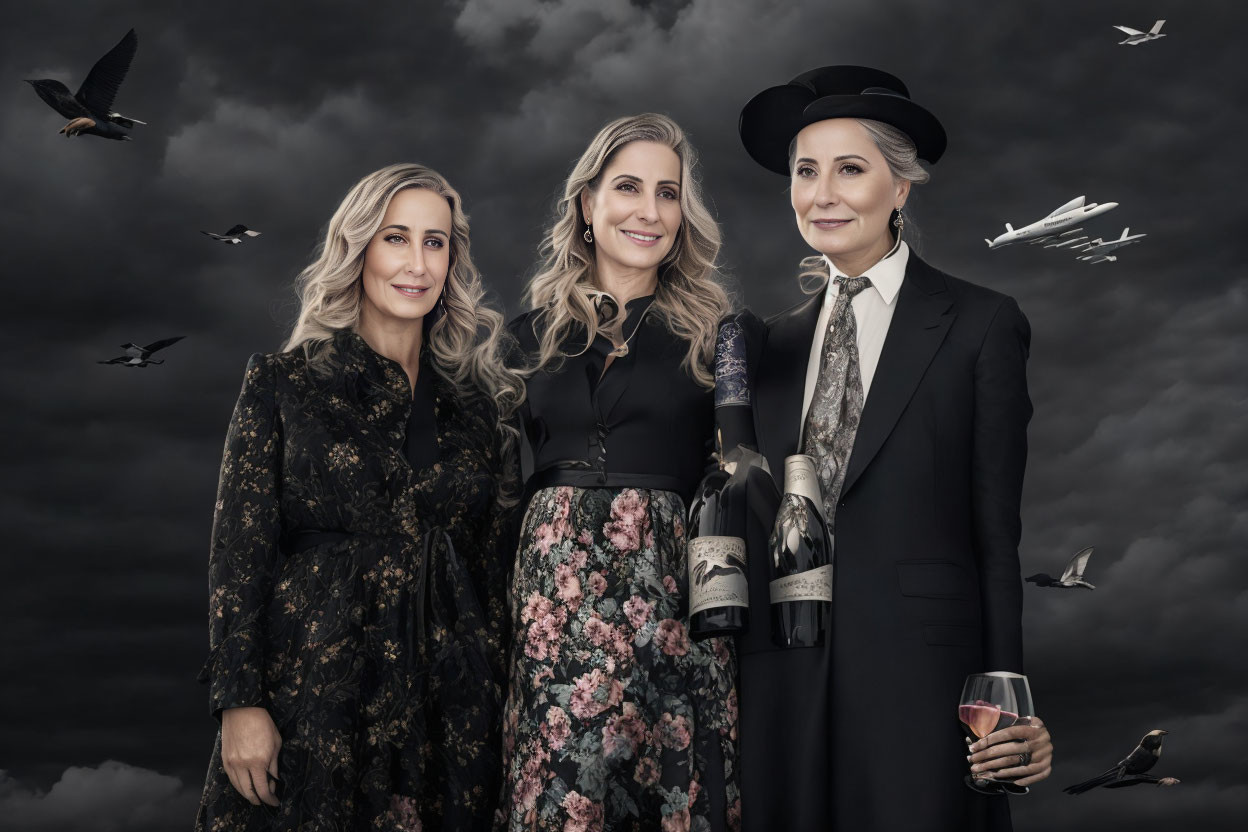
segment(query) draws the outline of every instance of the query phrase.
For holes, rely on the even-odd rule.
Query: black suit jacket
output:
[[[943,274],[911,254],[852,452],[837,512],[832,635],[825,648],[782,650],[772,646],[768,634],[767,563],[751,563],[751,631],[740,641],[743,816],[746,829],[936,832],[1010,828],[1005,798],[977,796],[962,784],[968,766],[955,710],[966,674],[991,670],[1022,671],[1021,586],[1017,549],[1021,532],[1020,505],[1030,407],[1025,372],[1030,335],[1027,321],[1012,298]],[[799,452],[800,417],[808,361],[822,293],[767,321],[747,326],[755,421],[760,447],[780,485],[786,456]],[[755,522],[751,536],[769,532]]]

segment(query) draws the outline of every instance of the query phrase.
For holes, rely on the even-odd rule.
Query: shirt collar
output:
[[[334,334],[333,340],[340,369],[349,376],[362,377],[390,395],[403,399],[410,397],[410,385],[405,371],[399,363],[374,351],[364,338],[350,328],[343,328]],[[421,374],[423,375],[428,363],[427,357],[428,349],[421,348]]]
[[[886,304],[892,305],[899,291],[904,277],[909,255],[908,245],[903,241],[895,252],[879,261],[864,272],[862,276],[870,279],[872,287],[876,289]],[[830,278],[826,290],[826,297],[835,298],[839,293],[839,286]],[[839,274],[836,268],[825,255],[824,260],[828,264],[831,278]]]

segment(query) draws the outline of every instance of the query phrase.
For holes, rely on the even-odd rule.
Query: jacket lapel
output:
[[[882,447],[914,393],[956,316],[950,309],[954,303],[943,275],[922,261],[912,251],[907,265],[905,278],[899,291],[898,304],[889,328],[859,425],[841,493],[846,494]]]
[[[779,484],[783,484],[784,458],[797,452],[802,404],[812,341],[824,295],[820,292],[770,321],[765,342],[759,357],[754,394],[760,451],[766,457],[773,476]]]

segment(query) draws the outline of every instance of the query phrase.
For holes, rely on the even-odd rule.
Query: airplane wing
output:
[[[1154,35],[1158,34],[1166,22],[1165,19],[1159,19],[1154,25],[1151,29],[1149,33]]]
[[[1088,561],[1094,550],[1094,547],[1088,547],[1075,554],[1068,563],[1060,579],[1062,581],[1066,581],[1082,579]]]
[[[1112,28],[1115,28],[1130,36],[1140,36],[1146,34],[1143,32],[1126,26],[1116,25]]]
[[[226,231],[224,236],[232,237],[247,232],[247,229],[244,225],[236,224]]]
[[[1060,206],[1047,215],[1045,219],[1069,212],[1077,208],[1084,207],[1086,196],[1080,196]]]

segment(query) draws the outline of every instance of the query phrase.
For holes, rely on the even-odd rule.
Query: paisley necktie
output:
[[[851,303],[853,297],[871,285],[870,278],[836,276],[835,281],[839,289],[824,338],[817,382],[804,425],[802,452],[814,458],[829,529],[834,529],[835,513],[863,407],[864,394],[860,370],[855,317]]]

